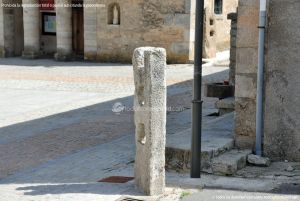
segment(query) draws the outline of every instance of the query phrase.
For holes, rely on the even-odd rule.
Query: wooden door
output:
[[[83,8],[73,8],[72,12],[73,30],[73,51],[78,55],[83,55],[84,53],[84,29],[83,22],[84,24],[83,12]]]

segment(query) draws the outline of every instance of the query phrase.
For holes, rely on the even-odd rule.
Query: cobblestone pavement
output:
[[[0,59],[0,181],[4,182],[9,175],[15,175],[19,172],[30,171],[56,160],[53,166],[53,175],[40,183],[47,183],[56,182],[48,179],[54,177],[59,171],[59,162],[66,161],[70,155],[92,148],[100,146],[125,136],[133,136],[134,132],[132,106],[134,89],[132,68],[130,65],[89,63],[85,62],[72,62],[66,63],[49,60],[24,60],[17,58]],[[174,133],[190,126],[190,107],[193,70],[193,65],[168,65],[167,70],[168,98],[168,105],[171,109],[168,113],[168,133]],[[228,67],[203,67],[203,74],[204,82],[214,82],[228,79]],[[205,98],[204,109],[205,115],[215,111],[214,106],[215,99]],[[112,110],[115,103],[122,103],[128,110],[115,114]],[[64,170],[64,178],[70,179],[73,173],[67,174]],[[77,172],[82,170],[87,178],[89,170],[83,170],[79,168]],[[111,163],[107,161],[106,168],[112,168]],[[0,192],[9,190],[5,187],[0,187]],[[102,160],[111,160],[111,158],[106,158]],[[72,166],[73,161],[67,168]],[[213,117],[205,117],[208,119]]]

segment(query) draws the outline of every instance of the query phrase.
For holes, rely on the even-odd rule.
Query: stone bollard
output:
[[[165,75],[166,61],[166,52],[164,48],[142,47],[143,48],[138,48],[134,51],[133,60],[135,91],[134,102],[135,114],[134,114],[136,130],[135,134],[136,138],[135,179],[136,187],[148,195],[159,195],[164,193],[165,183],[165,154],[166,132],[166,79]]]

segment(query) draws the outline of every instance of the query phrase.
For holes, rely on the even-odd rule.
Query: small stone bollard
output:
[[[165,73],[166,63],[166,52],[164,48],[143,47],[135,49],[133,57],[133,64],[135,88],[134,105],[135,111],[134,115],[136,131],[135,130],[136,146],[135,173],[135,181],[137,188],[141,190],[148,195],[159,195],[164,193],[165,185],[165,154],[166,132],[166,77]]]

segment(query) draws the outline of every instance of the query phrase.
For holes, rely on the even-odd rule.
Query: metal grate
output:
[[[108,177],[100,180],[97,182],[112,183],[126,183],[134,179],[134,177],[130,177],[118,176],[110,176],[112,177]]]

